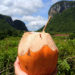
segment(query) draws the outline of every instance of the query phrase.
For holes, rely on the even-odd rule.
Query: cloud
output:
[[[24,16],[23,15],[22,20],[28,23],[26,25],[30,27],[28,29],[31,31],[33,27],[34,32],[36,30],[38,30],[36,29],[43,27],[46,23],[47,21],[48,20],[41,16]]]
[[[44,17],[40,16],[24,16],[23,15],[22,20],[24,20],[28,22],[32,22],[37,21],[35,22],[40,21],[38,22],[42,21],[46,21],[46,19]]]
[[[42,0],[2,0],[0,3],[0,10],[1,8],[0,13],[2,13],[6,15],[14,16],[15,14],[20,16],[24,15],[28,15],[32,14],[36,12],[41,8],[43,7],[43,5]]]

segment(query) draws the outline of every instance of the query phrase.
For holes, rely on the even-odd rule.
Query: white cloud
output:
[[[0,13],[2,13],[6,15],[14,16],[16,14],[20,16],[24,15],[28,15],[33,14],[33,13],[38,11],[39,9],[43,7],[43,3],[42,0],[3,0],[0,2],[0,6],[1,12]],[[8,9],[5,9],[6,8]]]
[[[44,26],[46,24],[47,20],[40,16],[36,16],[38,17],[34,17],[34,20],[32,20],[27,24],[30,25],[34,25],[32,26],[36,25],[39,25]]]
[[[47,20],[41,16],[24,16],[23,15],[22,20],[28,21],[27,22],[33,21],[37,21],[40,20],[38,21]]]
[[[27,25],[30,27],[28,29],[31,31],[33,28],[33,31],[37,30],[45,25],[47,21],[48,20],[40,16],[36,16],[38,17],[34,17],[30,22],[29,21]],[[32,28],[32,29],[31,30],[31,28]]]

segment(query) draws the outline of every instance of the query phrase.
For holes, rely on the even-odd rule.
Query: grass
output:
[[[21,37],[10,37],[6,38],[4,40],[0,40],[0,72],[4,70],[6,71],[2,72],[2,74],[0,75],[11,75],[9,73],[13,73],[14,72],[13,65],[15,60],[17,56],[17,49],[20,38]],[[12,67],[12,71],[11,69],[9,70],[10,69],[6,70],[6,69],[10,67],[11,65]],[[12,75],[13,75],[14,74],[12,74]]]

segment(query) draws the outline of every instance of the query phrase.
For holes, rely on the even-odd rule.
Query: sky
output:
[[[13,20],[17,20],[16,19],[20,20],[24,22],[29,31],[35,31],[42,27],[47,23],[48,17],[48,12],[52,4],[53,4],[57,2],[61,0],[0,0],[0,14],[11,16]]]

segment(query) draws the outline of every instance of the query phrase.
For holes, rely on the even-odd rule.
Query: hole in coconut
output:
[[[25,64],[25,69],[28,70],[28,68]]]
[[[40,33],[40,37],[42,40],[42,35]]]
[[[30,48],[28,51],[28,56],[30,56]]]

